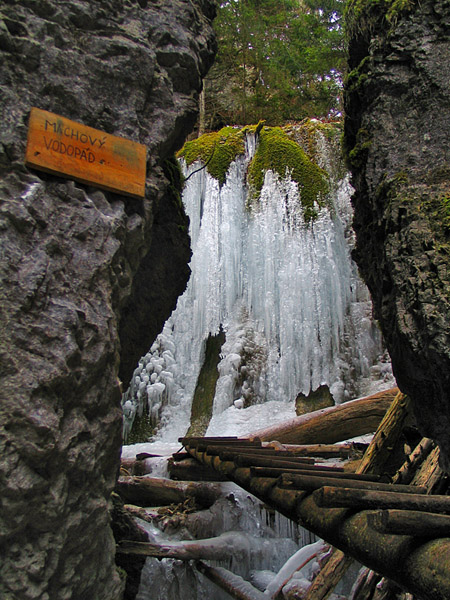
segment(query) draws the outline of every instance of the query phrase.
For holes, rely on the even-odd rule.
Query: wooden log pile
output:
[[[394,409],[386,415],[383,427],[375,437],[360,470],[370,472],[370,476],[363,477],[364,473],[350,473],[337,469],[325,468],[319,464],[302,461],[302,456],[284,448],[275,454],[259,438],[226,440],[185,438],[180,441],[191,456],[227,477],[271,506],[315,533],[342,551],[424,600],[448,600],[450,596],[450,507],[450,496],[439,494],[429,495],[428,476],[417,476],[409,483],[386,483],[382,465],[385,460],[386,438],[389,438],[387,454],[392,454],[394,445],[398,443],[404,421],[405,399],[400,395]],[[397,482],[411,480],[413,469],[409,465],[422,463],[422,471],[436,470],[436,465],[432,468],[432,446],[425,439],[398,471]],[[435,473],[436,482],[442,479],[442,474]],[[381,457],[377,464],[376,456]]]
[[[330,559],[308,590],[304,600],[321,600],[326,598],[354,558],[368,567],[353,595],[353,600],[372,597],[375,586],[383,593],[396,597],[392,590],[405,589],[424,600],[442,600],[450,598],[450,499],[446,494],[447,482],[438,464],[438,450],[430,440],[423,439],[410,455],[404,451],[403,431],[408,424],[408,400],[394,389],[379,395],[297,418],[287,424],[262,431],[247,438],[184,438],[180,440],[184,448],[173,456],[170,469],[172,478],[197,482],[155,480],[149,477],[121,477],[116,491],[128,502],[142,506],[192,500],[199,506],[209,506],[220,494],[220,481],[231,480],[286,516],[302,525],[334,546]],[[198,569],[235,598],[260,598],[260,592],[225,570],[209,567],[202,560],[227,555],[223,538],[192,545],[179,542],[165,547],[143,543],[121,543],[120,553],[196,560]],[[379,427],[369,447],[348,443],[337,445],[332,443],[373,429],[375,420]],[[355,473],[347,467],[324,464],[325,459],[361,459],[362,449],[366,451]],[[144,518],[143,509],[133,506],[129,511]],[[127,471],[141,473],[139,463]],[[357,425],[350,429],[351,420]],[[337,426],[341,418],[345,424]],[[365,421],[367,410],[370,417]]]

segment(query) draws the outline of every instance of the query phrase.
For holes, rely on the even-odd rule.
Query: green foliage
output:
[[[220,131],[206,134],[194,140],[186,142],[182,149],[177,154],[178,158],[184,158],[188,166],[192,164],[196,161],[201,161],[205,164],[207,169],[211,176],[218,180],[221,186],[225,181],[227,172],[230,165],[235,159],[237,155],[243,154],[245,150],[244,139],[244,133],[240,130],[230,127],[224,127]]]
[[[271,170],[284,178],[288,172],[292,179],[297,182],[301,197],[301,201],[306,221],[315,217],[315,202],[320,206],[324,206],[329,187],[327,174],[313,162],[296,142],[289,138],[284,130],[276,126],[276,128],[265,128],[261,131],[259,143],[255,155],[248,168],[248,181],[253,193],[253,199],[257,199],[262,188],[266,171]]]
[[[215,25],[219,46],[217,59],[206,80],[207,127],[214,128],[220,123],[239,123],[243,125],[265,119],[269,125],[279,125],[289,120],[300,120],[308,116],[326,116],[340,111],[340,100],[341,74],[344,68],[345,56],[342,28],[340,22],[344,0],[226,0],[220,3]]]

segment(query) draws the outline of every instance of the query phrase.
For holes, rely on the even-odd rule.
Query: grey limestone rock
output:
[[[187,265],[190,255],[187,220],[178,200],[171,158],[195,124],[201,82],[213,59],[216,45],[210,22],[214,15],[213,0],[20,0],[6,0],[0,4],[0,310],[0,597],[5,600],[114,600],[121,596],[122,585],[114,565],[114,543],[108,517],[109,498],[118,472],[121,437],[121,420],[118,369],[122,363],[124,379],[137,361],[142,347],[148,348],[184,289],[189,273]],[[148,146],[147,191],[144,200],[132,199],[24,167],[28,117],[33,105],[104,131],[140,142]]]
[[[450,129],[450,29],[450,2],[446,0],[423,0],[404,4],[403,9],[387,18],[387,3],[368,3],[353,28],[350,40],[350,71],[346,87],[345,139],[355,189],[354,200],[357,243],[355,257],[374,300],[374,304],[392,360],[399,387],[411,397],[421,432],[439,442],[445,466],[450,467],[450,149],[448,141]]]

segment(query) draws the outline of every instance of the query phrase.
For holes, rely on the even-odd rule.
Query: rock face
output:
[[[345,140],[355,189],[354,201],[357,242],[355,257],[374,300],[376,316],[380,321],[399,386],[413,401],[416,416],[423,434],[438,440],[448,468],[450,461],[450,148],[448,141],[450,126],[450,38],[449,34],[450,4],[449,0],[426,0],[407,2],[352,0],[348,8],[347,21],[350,32],[350,72],[346,86]]]
[[[100,0],[96,1],[7,0],[0,5],[0,234],[0,368],[1,378],[0,423],[0,597],[5,600],[113,600],[120,597],[122,587],[114,565],[114,545],[107,508],[118,470],[121,437],[120,397],[117,374],[121,360],[123,379],[128,376],[143,349],[147,349],[167,318],[187,280],[190,253],[186,219],[175,190],[177,178],[171,158],[195,123],[201,80],[213,60],[215,45],[211,24],[215,9],[213,0]],[[34,105],[104,131],[148,145],[147,193],[144,200],[134,200],[23,167],[29,110]]]

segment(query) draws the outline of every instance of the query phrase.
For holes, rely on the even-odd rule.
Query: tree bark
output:
[[[282,443],[295,444],[330,444],[375,431],[398,392],[397,387],[365,398],[355,400],[336,406],[312,412],[306,415],[302,415],[282,424],[254,432],[249,439],[258,438],[263,441],[277,440]]]

